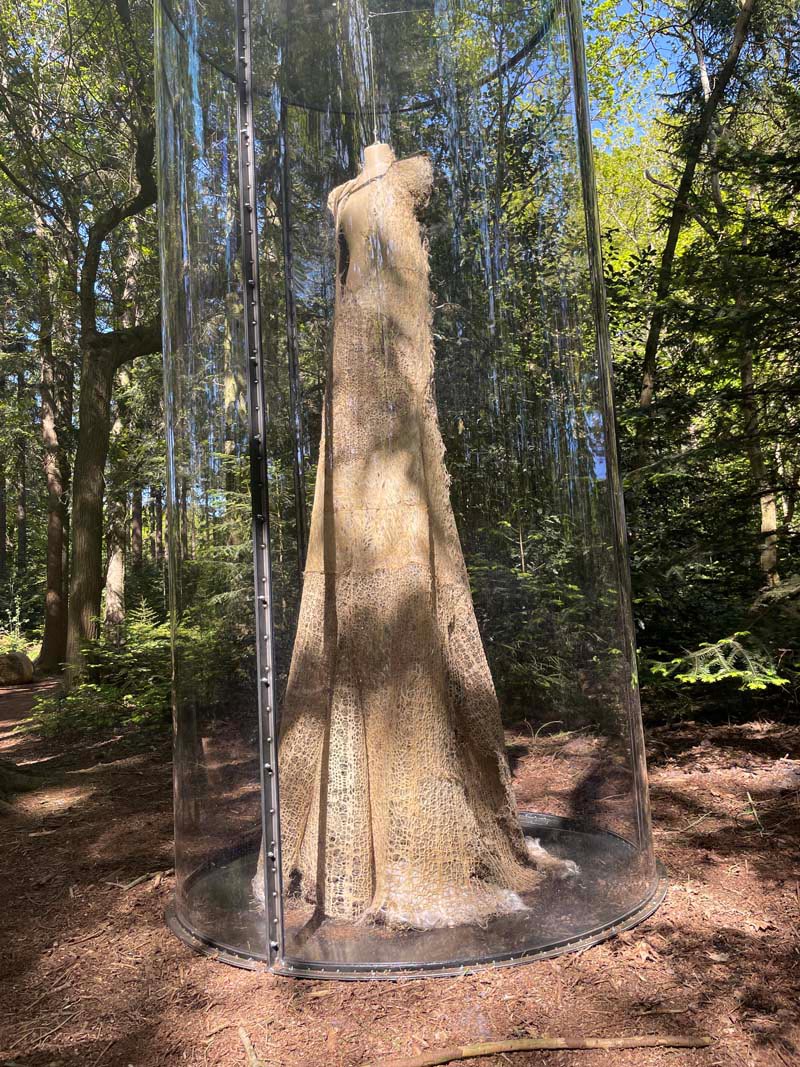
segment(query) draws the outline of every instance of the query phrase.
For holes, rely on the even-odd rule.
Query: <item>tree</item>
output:
[[[659,264],[653,308],[648,328],[642,367],[642,382],[638,407],[645,416],[651,408],[655,391],[658,350],[666,314],[666,303],[671,291],[672,275],[678,240],[690,210],[690,196],[702,152],[712,134],[720,107],[735,73],[740,55],[747,39],[756,0],[741,0],[738,16],[732,31],[727,53],[713,77],[709,74],[705,51],[701,48],[699,31],[694,22],[694,12],[686,12],[686,21],[679,25],[678,36],[685,32],[690,35],[698,63],[698,71],[703,92],[702,103],[697,116],[688,128],[681,131],[684,144],[680,175],[666,226],[667,236]],[[644,421],[638,436],[640,457],[642,456],[647,433]]]
[[[0,161],[0,171],[37,217],[40,262],[57,262],[64,256],[75,269],[76,331],[80,360],[78,432],[72,479],[72,539],[66,656],[72,667],[79,665],[82,643],[96,635],[101,602],[104,471],[109,448],[110,407],[114,376],[119,367],[160,347],[160,324],[157,317],[109,329],[105,297],[101,289],[111,239],[128,219],[143,215],[155,204],[156,189],[153,168],[152,70],[149,57],[150,7],[144,2],[97,9],[80,1],[63,7],[56,0],[26,4],[21,11],[6,12],[1,23],[5,76],[0,87],[0,121],[10,150]],[[43,408],[50,485],[52,584],[45,647],[49,661],[60,654],[63,602],[56,594],[58,542],[63,535],[64,470],[54,470],[58,448],[54,431],[60,412],[55,409],[49,361],[45,359],[43,383],[47,401]],[[32,48],[22,43],[29,25],[38,26]],[[43,297],[39,305],[46,320],[50,318],[52,301]],[[42,283],[46,290],[48,271],[43,266]]]

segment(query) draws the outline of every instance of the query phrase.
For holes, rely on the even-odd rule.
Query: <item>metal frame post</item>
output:
[[[274,664],[274,648],[267,470],[258,252],[258,234],[256,200],[255,135],[253,98],[250,0],[236,0],[237,46],[236,80],[239,157],[238,161],[241,235],[243,315],[248,372],[248,406],[250,425],[250,459],[254,561],[260,761],[264,866],[264,883],[267,956],[271,967],[282,959],[284,951],[278,771],[278,748]]]

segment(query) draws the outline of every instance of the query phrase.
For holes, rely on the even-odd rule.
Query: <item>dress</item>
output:
[[[476,622],[465,565],[452,509],[433,389],[433,340],[428,255],[416,213],[430,195],[433,168],[425,155],[394,162],[380,178],[358,178],[334,190],[329,199],[338,241],[336,297],[332,350],[329,357],[321,445],[300,614],[283,709],[279,752],[284,873],[288,881],[329,918],[425,928],[484,921],[490,915],[523,907],[519,894],[537,881],[515,811],[498,704]]]

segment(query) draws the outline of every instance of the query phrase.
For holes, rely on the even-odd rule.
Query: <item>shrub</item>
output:
[[[34,708],[33,723],[45,735],[88,733],[120,727],[163,729],[169,721],[171,665],[169,623],[156,621],[149,607],[144,604],[130,612],[125,625],[122,641],[118,644],[102,637],[84,647],[84,671],[68,693],[40,698]]]

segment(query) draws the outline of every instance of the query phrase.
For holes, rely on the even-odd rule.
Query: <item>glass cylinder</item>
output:
[[[174,637],[176,893],[169,924],[191,945],[237,964],[297,975],[392,977],[520,962],[586,946],[638,922],[658,905],[665,887],[653,855],[619,475],[579,1],[483,4],[476,0],[158,0],[156,16],[160,202],[169,491],[169,564]]]

